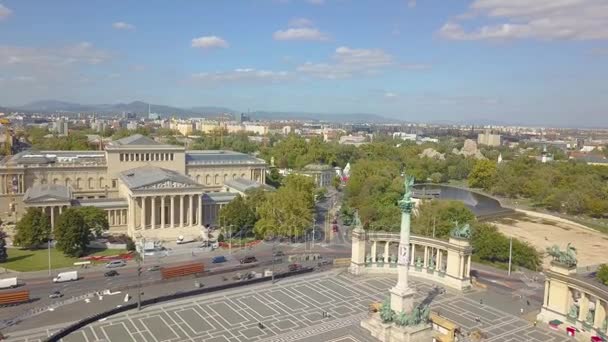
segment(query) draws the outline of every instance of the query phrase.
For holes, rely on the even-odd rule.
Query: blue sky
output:
[[[553,125],[608,125],[608,3],[604,0],[416,0],[374,1],[358,0],[144,1],[0,0],[0,105],[18,105],[40,99],[54,99],[84,103],[116,103],[136,100],[178,106],[224,106],[238,110],[259,110],[340,113],[367,112],[411,121],[488,119],[507,122]]]

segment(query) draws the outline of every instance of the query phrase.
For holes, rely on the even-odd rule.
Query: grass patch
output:
[[[32,250],[26,250],[15,248],[7,248],[8,258],[5,263],[0,264],[0,266],[14,271],[23,272],[44,270],[48,269],[48,249]],[[80,261],[80,259],[66,256],[61,252],[52,247],[51,252],[51,265],[52,269],[69,267],[73,265],[74,262]],[[92,249],[87,252],[88,257],[92,255],[103,256],[115,255],[126,252],[126,250],[110,249]]]

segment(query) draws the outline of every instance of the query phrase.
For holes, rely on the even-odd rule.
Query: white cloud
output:
[[[91,43],[83,42],[78,44],[59,48],[39,48],[12,46],[0,46],[0,66],[4,65],[7,66],[18,67],[22,66],[28,68],[32,67],[49,68],[63,67],[78,64],[87,64],[92,65],[101,63],[110,59],[110,54],[106,51],[95,48]]]
[[[197,48],[209,49],[212,48],[226,48],[230,45],[223,39],[219,37],[215,36],[203,36],[196,38],[192,39],[191,44],[192,47]]]
[[[297,71],[312,76],[329,79],[337,79],[348,78],[358,74],[374,74],[385,68],[396,65],[393,57],[384,51],[379,49],[355,49],[343,46],[337,48],[332,58],[332,63],[314,63],[308,62],[297,67]]]
[[[291,77],[290,73],[285,71],[277,71],[259,70],[251,68],[240,68],[231,71],[208,73],[203,73],[193,74],[191,78],[198,83],[209,84],[237,83],[241,82],[245,83],[272,82],[277,82],[285,80]]]
[[[385,98],[395,98],[399,96],[395,93],[391,92],[386,92],[384,95]]]
[[[294,18],[289,21],[289,27],[313,27],[314,25],[314,23],[310,20],[306,18]]]
[[[10,16],[13,12],[12,10],[8,8],[1,4],[0,5],[0,21],[1,21],[6,18]]]
[[[329,39],[327,35],[316,28],[308,27],[302,27],[300,28],[289,28],[285,30],[279,30],[274,33],[272,37],[276,40],[285,41],[291,40],[296,41],[326,41]]]
[[[603,0],[476,0],[469,6],[469,11],[445,23],[438,32],[443,38],[454,40],[495,40],[518,39],[571,40],[603,40],[608,39],[608,2]],[[471,28],[466,28],[460,22],[479,18],[493,23],[482,25],[471,25]]]
[[[135,28],[135,26],[131,24],[124,22],[114,22],[112,25],[113,28],[119,30],[134,30]]]

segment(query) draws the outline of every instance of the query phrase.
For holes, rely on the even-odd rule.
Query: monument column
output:
[[[362,274],[365,266],[365,253],[366,243],[365,232],[362,227],[358,214],[358,211],[356,211],[354,217],[354,229],[352,232],[352,249],[351,260],[350,273],[357,275]]]
[[[172,195],[170,197],[170,204],[171,208],[170,215],[170,227],[173,228],[174,228],[175,220],[175,197],[176,196]]]
[[[409,263],[410,229],[411,213],[413,206],[411,199],[411,194],[414,178],[406,175],[405,186],[405,193],[403,197],[399,202],[399,206],[402,212],[401,219],[400,240],[398,252],[398,283],[390,291],[391,296],[390,305],[391,309],[397,313],[404,312],[408,313],[412,311],[413,307],[414,291],[409,287],[408,282]]]

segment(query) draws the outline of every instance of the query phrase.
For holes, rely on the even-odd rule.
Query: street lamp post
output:
[[[50,277],[52,275],[51,264],[51,240],[52,240],[50,235],[49,234],[48,241],[48,272]]]
[[[272,279],[272,284],[274,284],[275,280],[275,274],[274,276],[275,270],[275,255],[276,243],[276,239],[273,239],[272,254],[272,275],[271,273]]]

